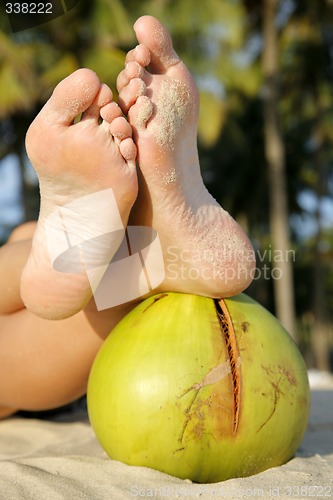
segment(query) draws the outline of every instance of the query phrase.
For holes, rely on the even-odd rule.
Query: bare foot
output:
[[[41,198],[41,207],[37,228],[34,235],[31,253],[22,275],[21,292],[24,303],[34,314],[49,319],[58,319],[70,316],[82,309],[90,300],[92,292],[86,271],[108,263],[115,253],[122,241],[129,214],[137,195],[136,147],[132,139],[132,128],[123,116],[120,108],[112,99],[112,91],[105,85],[101,84],[95,73],[87,69],[81,69],[69,76],[56,87],[51,97],[29,128],[26,141],[28,155],[39,177]],[[83,112],[81,121],[74,123],[75,118]]]
[[[178,291],[214,297],[228,296],[241,292],[250,284],[255,261],[251,244],[242,230],[230,215],[222,209],[206,189],[201,178],[197,147],[197,126],[199,111],[199,95],[192,76],[174,51],[170,35],[162,24],[152,16],[143,16],[134,25],[139,45],[127,55],[125,68],[118,77],[119,103],[133,128],[134,139],[138,148],[138,161],[141,173],[139,195],[130,216],[130,224],[151,226],[156,229],[162,246],[166,275],[165,279],[157,291]]]

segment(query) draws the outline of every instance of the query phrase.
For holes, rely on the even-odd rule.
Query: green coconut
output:
[[[147,298],[122,320],[108,337],[97,355],[90,374],[87,394],[89,418],[98,440],[110,458],[132,465],[149,467],[181,478],[199,482],[216,482],[235,477],[248,476],[285,463],[293,456],[301,441],[307,425],[310,401],[306,366],[293,340],[275,317],[259,304],[244,294],[220,301],[194,295],[171,293],[164,293]]]

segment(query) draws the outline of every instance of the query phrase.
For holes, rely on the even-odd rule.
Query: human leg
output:
[[[132,308],[128,305],[101,312],[92,309],[79,312],[70,318],[56,321],[39,318],[26,309],[21,310],[9,315],[0,315],[0,414],[10,409],[39,410],[46,410],[64,405],[85,394],[90,369],[93,361],[105,338],[120,319]]]
[[[20,275],[30,252],[32,239],[36,223],[27,223],[14,230],[7,244],[0,249],[0,270],[2,278],[3,290],[0,299],[0,419],[15,413],[17,409],[34,410],[44,410],[65,405],[84,394],[91,365],[99,348],[108,334],[117,323],[133,306],[129,304],[104,311],[97,311],[92,300],[82,311],[68,319],[55,321],[39,318],[24,307],[20,294]]]
[[[20,280],[22,270],[28,258],[31,248],[31,242],[36,226],[36,222],[28,222],[17,227],[11,234],[7,243],[0,248],[0,272],[2,287],[0,297],[0,314],[10,314],[25,307],[20,294]]]

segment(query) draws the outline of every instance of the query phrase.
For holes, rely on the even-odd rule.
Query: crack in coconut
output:
[[[208,385],[213,385],[219,382],[228,375],[232,372],[232,368],[231,364],[229,360],[220,364],[210,370],[202,380],[201,382],[194,384],[182,394],[179,398],[181,398],[193,390],[195,391],[194,395],[192,400],[184,412],[186,416],[186,418],[181,434],[179,438],[179,442],[183,442],[183,438],[187,427],[192,417],[192,410],[201,389]],[[242,359],[238,356],[237,363],[237,367],[239,368]],[[237,432],[236,431],[234,423],[233,429],[233,433]],[[176,450],[176,451],[180,451],[184,449],[183,447]],[[208,399],[207,401],[203,403],[208,403]]]
[[[235,333],[230,314],[223,300],[214,300],[217,316],[220,326],[221,334],[226,346],[227,354],[229,358],[228,360],[219,364],[211,369],[200,382],[194,384],[180,395],[179,399],[186,395],[191,391],[195,391],[194,395],[189,405],[185,410],[186,419],[178,441],[182,443],[188,425],[192,417],[192,410],[201,389],[208,385],[212,385],[219,382],[228,375],[231,374],[233,389],[233,435],[237,433],[239,419],[240,405],[241,378],[240,373],[241,358],[239,352]],[[176,450],[176,452],[182,451],[186,448],[183,446]]]
[[[241,359],[239,353],[235,332],[230,314],[224,301],[222,300],[214,300],[217,314],[220,324],[221,332],[225,342],[229,359],[233,386],[234,411],[233,434],[236,434],[238,427],[240,408],[241,379],[240,370]]]

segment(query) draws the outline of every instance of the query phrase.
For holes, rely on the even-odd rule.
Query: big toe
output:
[[[172,40],[169,32],[161,22],[152,16],[145,15],[139,18],[134,25],[134,29],[139,43],[147,46],[151,53],[151,57],[150,68],[153,73],[162,73],[166,72],[168,68],[180,61],[180,60],[173,48]]]
[[[92,71],[85,68],[81,68],[70,75],[59,83],[54,90],[52,95],[48,102],[45,106],[42,111],[44,118],[51,122],[66,125],[70,125],[79,114],[87,110],[94,100],[100,89],[100,81],[96,74]]]

